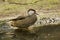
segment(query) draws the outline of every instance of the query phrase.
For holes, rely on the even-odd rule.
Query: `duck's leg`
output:
[[[34,28],[30,28],[26,27],[28,28],[23,28],[23,30],[28,32],[31,33],[35,33],[33,29]]]
[[[21,28],[18,30],[27,32],[31,33],[35,33],[33,29],[26,27],[28,28]]]
[[[21,30],[26,31],[30,30],[27,28],[18,28]]]

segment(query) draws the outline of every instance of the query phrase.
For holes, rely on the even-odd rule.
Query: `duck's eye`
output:
[[[12,23],[11,26],[13,26]]]

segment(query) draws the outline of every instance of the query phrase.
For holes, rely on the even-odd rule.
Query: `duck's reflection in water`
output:
[[[24,30],[20,30],[18,29],[13,32],[14,34],[9,35],[11,34],[6,35],[8,34],[4,34],[0,33],[0,40],[60,40],[60,24],[58,25],[49,25],[37,28],[38,29],[40,29],[35,33],[31,33],[28,31]]]
[[[58,25],[50,25],[39,28],[38,32],[36,33],[31,33],[27,31],[17,29],[17,31],[16,29],[14,33],[15,33],[14,39],[16,40],[60,40],[60,24]],[[16,38],[17,39],[15,39],[15,38]]]
[[[14,33],[15,33],[14,39],[16,37],[17,40],[36,40],[37,35],[35,34],[37,33],[30,33],[29,31],[21,30],[17,29],[17,31],[16,29]]]

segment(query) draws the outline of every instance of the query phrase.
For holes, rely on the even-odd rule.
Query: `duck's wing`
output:
[[[21,16],[18,17],[14,19],[11,19],[12,21],[21,20],[25,19],[27,17]]]

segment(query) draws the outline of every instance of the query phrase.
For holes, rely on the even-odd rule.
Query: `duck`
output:
[[[28,27],[34,24],[37,20],[37,15],[39,15],[35,12],[37,11],[33,9],[29,9],[27,12],[28,16],[18,16],[17,18],[13,19],[10,20],[8,24],[10,24],[11,28],[16,29],[28,29]]]

